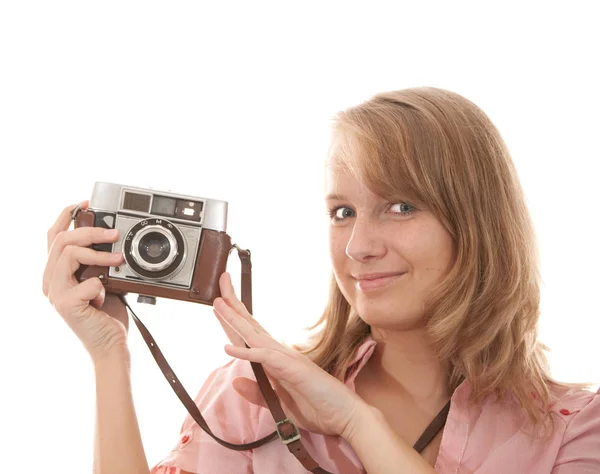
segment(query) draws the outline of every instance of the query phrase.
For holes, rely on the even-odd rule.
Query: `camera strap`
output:
[[[261,364],[250,362],[260,390],[273,417],[276,424],[276,431],[254,442],[243,444],[234,444],[221,439],[212,432],[202,416],[198,407],[184,388],[165,358],[149,331],[137,317],[123,296],[120,297],[129,310],[135,323],[159,367],[174,391],[191,416],[201,428],[217,442],[227,448],[238,451],[255,449],[279,437],[289,450],[308,471],[317,474],[332,474],[319,466],[302,444],[300,432],[292,420],[286,417],[277,394],[273,389]],[[252,314],[252,291],[250,251],[242,249],[235,245],[230,250],[237,249],[241,264],[241,299],[250,314]],[[444,426],[450,409],[450,401],[447,403],[424,431],[413,447],[419,454],[424,449]]]
[[[174,391],[191,416],[201,428],[217,442],[227,448],[238,451],[255,449],[279,437],[289,450],[308,471],[318,474],[332,474],[321,468],[308,452],[302,443],[300,433],[294,422],[285,415],[278,397],[273,389],[261,364],[252,362],[251,363],[259,388],[276,423],[276,431],[254,442],[243,444],[234,444],[221,439],[212,432],[203,418],[197,405],[189,395],[168,363],[151,334],[135,314],[123,296],[120,297],[129,310],[136,325],[159,367]],[[237,249],[241,264],[241,299],[250,314],[252,314],[252,291],[250,251],[242,249],[235,245],[231,249]]]
[[[268,435],[251,443],[241,444],[236,444],[225,441],[216,436],[210,429],[201,414],[198,407],[186,391],[159,348],[156,342],[148,330],[135,314],[123,295],[119,297],[128,309],[137,327],[163,374],[190,415],[203,430],[217,442],[226,448],[239,451],[255,449],[279,437],[289,450],[307,470],[317,474],[332,474],[322,468],[318,464],[310,455],[300,440],[301,436],[298,429],[292,420],[286,417],[277,394],[273,389],[261,364],[250,362],[260,390],[273,417],[276,424],[276,430]],[[252,314],[252,295],[251,262],[250,251],[242,249],[236,245],[232,245],[229,250],[237,249],[241,264],[241,299],[250,314]],[[419,454],[424,449],[444,426],[447,418],[450,406],[450,400],[442,409],[422,434],[413,447]],[[72,218],[75,222],[75,226],[94,226],[94,217],[90,221],[88,212],[82,213],[88,218],[76,221],[81,210],[80,205],[72,212]],[[100,273],[90,274],[104,279],[107,275],[107,268]]]

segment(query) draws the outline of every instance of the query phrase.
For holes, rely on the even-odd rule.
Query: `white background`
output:
[[[600,104],[596,2],[491,2],[262,2],[8,1],[0,6],[0,134],[2,237],[0,360],[1,367],[0,448],[2,472],[91,472],[94,406],[94,383],[91,363],[82,346],[41,294],[41,278],[46,256],[46,232],[64,206],[89,198],[94,181],[109,181],[227,200],[230,204],[228,231],[235,241],[253,251],[255,317],[279,339],[302,340],[301,328],[315,321],[324,307],[330,271],[327,248],[327,220],[323,201],[323,166],[331,117],[341,109],[369,98],[375,92],[424,85],[443,87],[462,94],[482,107],[499,127],[514,157],[538,231],[544,277],[541,339],[553,349],[550,358],[555,377],[569,381],[600,380],[598,345],[600,310],[598,306],[600,254],[598,137]],[[222,347],[226,340],[209,307],[163,300],[155,307],[135,306],[189,392],[194,396],[210,370],[228,361]],[[156,366],[135,327],[130,336],[133,361],[133,390],[149,463],[157,463],[176,442],[185,411]],[[230,269],[236,282],[240,266],[232,257]]]

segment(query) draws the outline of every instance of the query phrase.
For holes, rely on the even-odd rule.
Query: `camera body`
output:
[[[75,217],[75,227],[99,227],[119,230],[119,238],[115,243],[92,245],[95,250],[124,253],[125,262],[118,267],[81,266],[75,274],[79,282],[94,277],[100,278],[104,284],[107,292],[119,294],[133,293],[150,298],[161,297],[210,304],[220,295],[218,281],[221,275],[226,269],[228,255],[232,247],[230,236],[226,233],[227,217],[227,202],[223,201],[96,181],[87,211],[79,211]]]

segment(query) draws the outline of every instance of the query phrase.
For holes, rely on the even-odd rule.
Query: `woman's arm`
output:
[[[94,462],[94,474],[149,474],[149,468],[145,455],[132,397],[130,371],[130,357],[127,349],[120,349],[94,362],[96,381],[96,416]]]
[[[124,303],[115,295],[107,294],[103,282],[96,277],[79,281],[75,272],[83,265],[110,267],[121,265],[125,261],[122,253],[97,251],[90,247],[94,244],[115,243],[118,239],[118,231],[92,227],[79,227],[69,231],[73,211],[78,208],[86,210],[89,203],[85,201],[77,205],[66,206],[47,233],[48,257],[43,276],[42,289],[45,296],[83,344],[90,355],[95,369],[97,402],[94,472],[98,474],[149,474],[149,469],[145,457],[133,404],[130,379],[130,359],[127,347],[127,328],[128,316]]]
[[[413,449],[403,440],[397,436],[380,411],[364,402],[360,404],[356,414],[342,436],[352,447],[360,459],[367,473],[390,474],[406,473],[415,474],[434,474],[435,470]]]

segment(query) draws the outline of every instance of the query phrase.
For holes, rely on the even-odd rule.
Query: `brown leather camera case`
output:
[[[82,265],[75,274],[79,282],[94,277],[100,278],[108,293],[122,294],[133,293],[143,295],[180,300],[212,305],[215,298],[220,297],[219,280],[222,273],[226,271],[227,261],[232,245],[230,236],[226,233],[208,229],[202,229],[201,237],[190,290],[158,286],[148,283],[109,278],[109,267],[92,266]],[[78,212],[73,227],[94,227],[95,215],[92,210]]]

